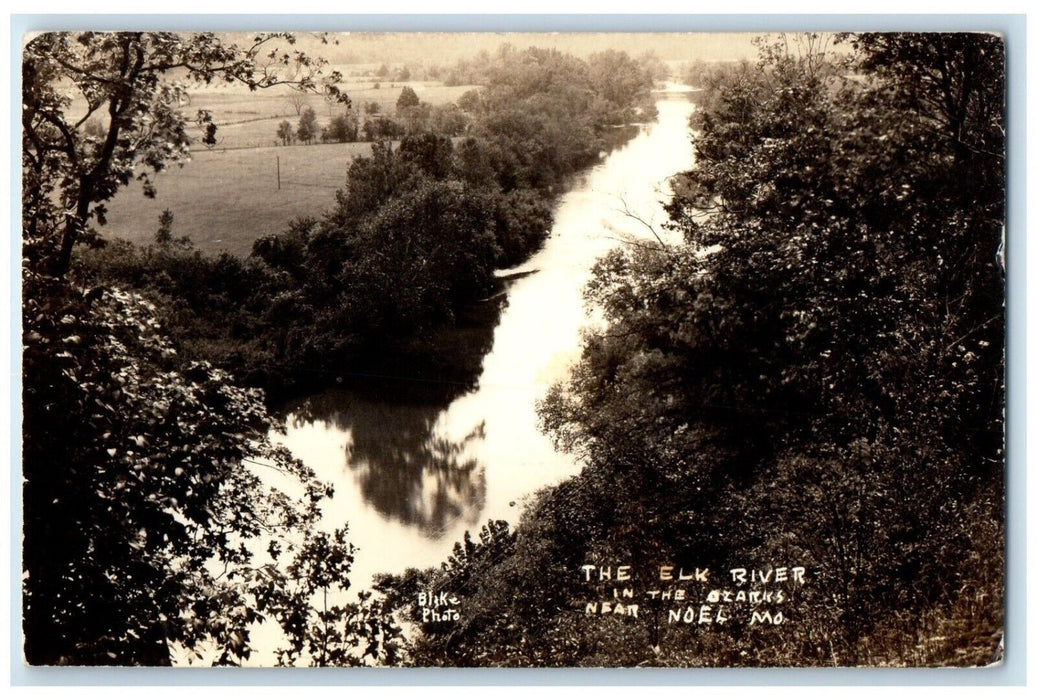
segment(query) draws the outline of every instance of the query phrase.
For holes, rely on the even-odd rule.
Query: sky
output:
[[[634,56],[651,51],[664,61],[678,62],[752,59],[757,56],[752,41],[754,33],[717,33],[535,32],[420,32],[379,33],[375,32],[334,33],[337,28],[335,20],[326,20],[322,29],[327,30],[329,43],[325,44],[314,33],[296,32],[297,46],[337,64],[374,63],[425,65],[433,63],[447,64],[463,58],[471,58],[481,51],[495,52],[501,44],[510,43],[520,50],[532,46],[552,48],[584,58],[591,54],[611,49],[622,50]],[[251,35],[242,34],[239,41],[246,42]]]

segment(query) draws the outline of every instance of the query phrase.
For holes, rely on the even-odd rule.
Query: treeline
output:
[[[624,52],[611,49],[590,55],[585,61],[552,49],[529,49],[520,51],[510,44],[504,44],[493,54],[484,51],[472,60],[463,59],[439,72],[445,85],[487,85],[493,99],[527,99],[541,90],[540,86],[546,80],[551,86],[550,92],[560,98],[582,103],[584,109],[589,111],[591,120],[600,124],[622,124],[641,119],[653,119],[655,107],[649,93],[654,82],[665,78],[669,71],[653,53],[647,52],[635,59]],[[529,69],[549,64],[555,69],[549,72]]]
[[[515,528],[497,521],[464,541],[442,567],[382,579],[388,600],[423,630],[408,652],[415,665],[603,666],[622,665],[982,665],[996,659],[1003,629],[1004,281],[999,252],[1004,222],[1004,45],[996,35],[868,34],[841,38],[855,50],[843,60],[824,55],[817,44],[760,43],[760,62],[713,72],[694,120],[696,168],[678,178],[670,212],[684,245],[620,249],[599,262],[587,294],[604,311],[608,327],[589,336],[570,381],[555,387],[539,409],[545,429],[586,462],[581,474],[538,495]],[[663,564],[710,568],[710,584],[691,586],[687,605],[711,605],[704,622],[696,606],[695,625],[668,622],[675,600],[614,600],[612,586],[642,591],[667,585],[635,573],[630,583],[602,586],[584,581],[585,564],[657,573]],[[714,619],[723,599],[704,600],[708,590],[732,587],[728,568],[797,566],[805,568],[805,585],[788,588],[782,603],[729,602],[723,624]],[[456,623],[423,622],[413,604],[417,591],[444,590],[463,600]],[[640,603],[639,615],[585,615],[585,602]],[[752,624],[751,612],[782,612],[783,624]]]
[[[327,214],[297,220],[283,233],[258,240],[249,258],[204,257],[185,242],[142,247],[116,242],[83,256],[78,273],[94,282],[111,282],[141,290],[156,300],[165,326],[189,358],[210,360],[246,382],[278,393],[372,374],[432,379],[455,393],[473,379],[481,357],[441,338],[480,301],[496,292],[495,270],[517,265],[542,245],[551,228],[553,200],[573,172],[594,163],[617,135],[611,127],[623,115],[630,116],[652,87],[650,75],[638,73],[610,89],[587,80],[598,69],[557,51],[532,50],[505,54],[492,64],[485,89],[465,95],[461,106],[471,123],[462,139],[429,131],[430,122],[414,119],[397,147],[376,143],[370,157],[356,158],[345,175],[346,185]],[[414,93],[404,91],[396,108],[404,120],[423,106]],[[609,55],[616,65],[634,65],[622,54]]]
[[[287,120],[280,121],[276,133],[279,144],[286,146],[298,142],[309,144],[316,143],[347,143],[361,141],[395,140],[404,136],[431,133],[449,137],[460,136],[468,130],[472,122],[471,116],[455,104],[431,105],[421,100],[413,89],[408,86],[402,89],[395,108],[395,115],[382,114],[379,103],[373,101],[364,103],[361,109],[349,108],[331,117],[327,125],[321,124],[314,109],[309,106],[301,109],[296,127]]]

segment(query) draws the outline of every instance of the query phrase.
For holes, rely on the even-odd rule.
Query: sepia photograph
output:
[[[28,667],[891,668],[985,668],[1005,663],[1006,297],[1006,37],[980,28],[958,32],[459,32],[33,31],[20,36],[20,266],[21,407],[20,538],[21,657]]]

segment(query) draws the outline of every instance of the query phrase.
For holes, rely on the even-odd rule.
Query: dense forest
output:
[[[481,85],[454,105],[466,125],[460,131],[402,92],[390,134],[372,133],[371,154],[354,159],[330,208],[257,240],[249,257],[207,256],[175,233],[175,212],[161,217],[150,246],[104,239],[105,205],[122,187],[155,188],[155,174],[189,154],[187,85],[225,83],[254,91],[287,84],[346,103],[333,70],[286,35],[258,35],[239,45],[221,34],[45,33],[25,45],[22,68],[23,384],[23,625],[26,659],[33,664],[164,664],[205,649],[219,665],[249,662],[255,624],[274,622],[284,634],[275,658],[285,665],[550,666],[967,665],[993,661],[1004,626],[1004,44],[997,35],[863,34],[841,36],[761,38],[757,62],[692,64],[684,78],[698,89],[689,133],[697,165],[673,179],[667,236],[617,248],[597,263],[585,296],[605,322],[587,331],[579,363],[538,405],[543,430],[584,465],[578,475],[536,494],[517,522],[490,521],[438,567],[378,577],[375,591],[345,598],[354,553],[346,528],[328,534],[315,526],[330,487],[276,442],[278,401],[314,387],[346,383],[388,395],[398,388],[376,378],[394,375],[455,397],[474,380],[499,306],[500,270],[518,266],[543,244],[551,229],[553,205],[573,176],[631,133],[624,125],[651,119],[658,59],[607,50],[580,59],[553,49],[506,47],[441,68],[447,80]],[[759,600],[734,600],[722,620],[715,605],[706,624],[669,624],[669,602],[642,599],[640,615],[589,615],[586,604],[602,595],[586,569],[620,564],[639,574],[671,564],[722,572],[741,566],[801,567],[807,585],[789,589],[780,624],[752,624]],[[431,592],[458,598],[457,619],[429,620],[415,602]],[[207,139],[216,129],[203,109],[195,117]]]
[[[1004,47],[996,35],[863,35],[840,37],[842,51],[832,54],[821,36],[760,42],[759,62],[695,67],[697,109],[692,121],[696,168],[678,177],[669,211],[683,244],[620,248],[599,262],[586,295],[604,312],[608,325],[587,337],[579,366],[539,405],[543,427],[586,464],[578,476],[540,493],[518,523],[492,522],[459,545],[441,568],[385,577],[380,584],[397,610],[423,628],[409,652],[414,664],[538,666],[931,665],[986,664],[996,659],[1003,626],[1004,328],[1002,242],[1004,219]],[[616,614],[588,614],[586,603],[603,594],[584,567],[627,565],[634,585],[651,586],[642,576],[670,562],[725,572],[748,562],[770,567],[801,564],[809,584],[789,590],[781,611],[785,624],[759,624],[765,605],[736,595],[721,619],[716,604],[674,625],[661,598],[610,601]],[[421,618],[412,593],[425,590],[449,590],[464,602],[453,625]]]

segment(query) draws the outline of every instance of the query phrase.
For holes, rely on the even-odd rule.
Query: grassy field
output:
[[[107,237],[119,237],[143,244],[151,241],[158,226],[158,217],[164,209],[172,210],[174,216],[173,235],[188,236],[203,251],[214,254],[223,250],[238,255],[247,255],[254,240],[266,234],[282,232],[293,218],[317,215],[334,204],[334,191],[345,186],[346,173],[352,158],[372,152],[370,143],[275,146],[277,124],[285,118],[295,127],[298,121],[289,90],[250,92],[231,86],[195,91],[185,113],[192,114],[199,109],[210,109],[218,126],[216,148],[193,147],[192,160],[181,168],[174,167],[156,177],[157,196],[152,200],[144,197],[140,186],[134,183],[123,189],[109,202],[108,224],[100,230]],[[356,109],[371,101],[379,103],[382,113],[393,114],[403,83],[387,82],[375,90],[372,82],[348,83],[344,86]],[[436,83],[409,82],[421,99],[434,105],[451,103],[473,86],[446,87]],[[317,95],[305,95],[305,104],[314,108],[322,125],[344,109],[341,105],[332,105]],[[278,190],[277,159],[280,163],[281,186]]]
[[[174,214],[173,234],[177,237],[187,235],[203,251],[213,253],[223,250],[239,255],[248,255],[253,241],[264,235],[282,232],[293,218],[318,215],[333,205],[335,191],[344,187],[348,166],[356,155],[369,155],[372,146],[368,143],[257,148],[195,153],[191,162],[160,174],[156,179],[157,196],[153,199],[144,198],[140,186],[134,183],[122,189],[109,203],[108,224],[101,229],[105,237],[119,237],[140,243],[150,243],[158,226],[158,217],[165,208]],[[280,158],[281,190],[277,182],[277,162]]]
[[[285,119],[294,127],[298,125],[295,97],[301,110],[305,106],[313,107],[321,126],[326,126],[332,118],[344,112],[345,105],[328,102],[319,95],[301,94],[284,87],[251,93],[237,86],[221,87],[193,91],[190,104],[184,111],[189,115],[202,108],[211,112],[218,127],[216,148],[238,148],[272,146],[277,143],[276,131],[279,123]],[[362,112],[367,103],[374,102],[379,105],[379,114],[393,115],[402,87],[407,85],[413,88],[420,99],[434,106],[453,103],[473,86],[446,86],[433,82],[383,82],[375,89],[376,79],[340,84],[352,101],[353,108]],[[200,131],[193,127],[188,133],[194,138],[200,140]]]

